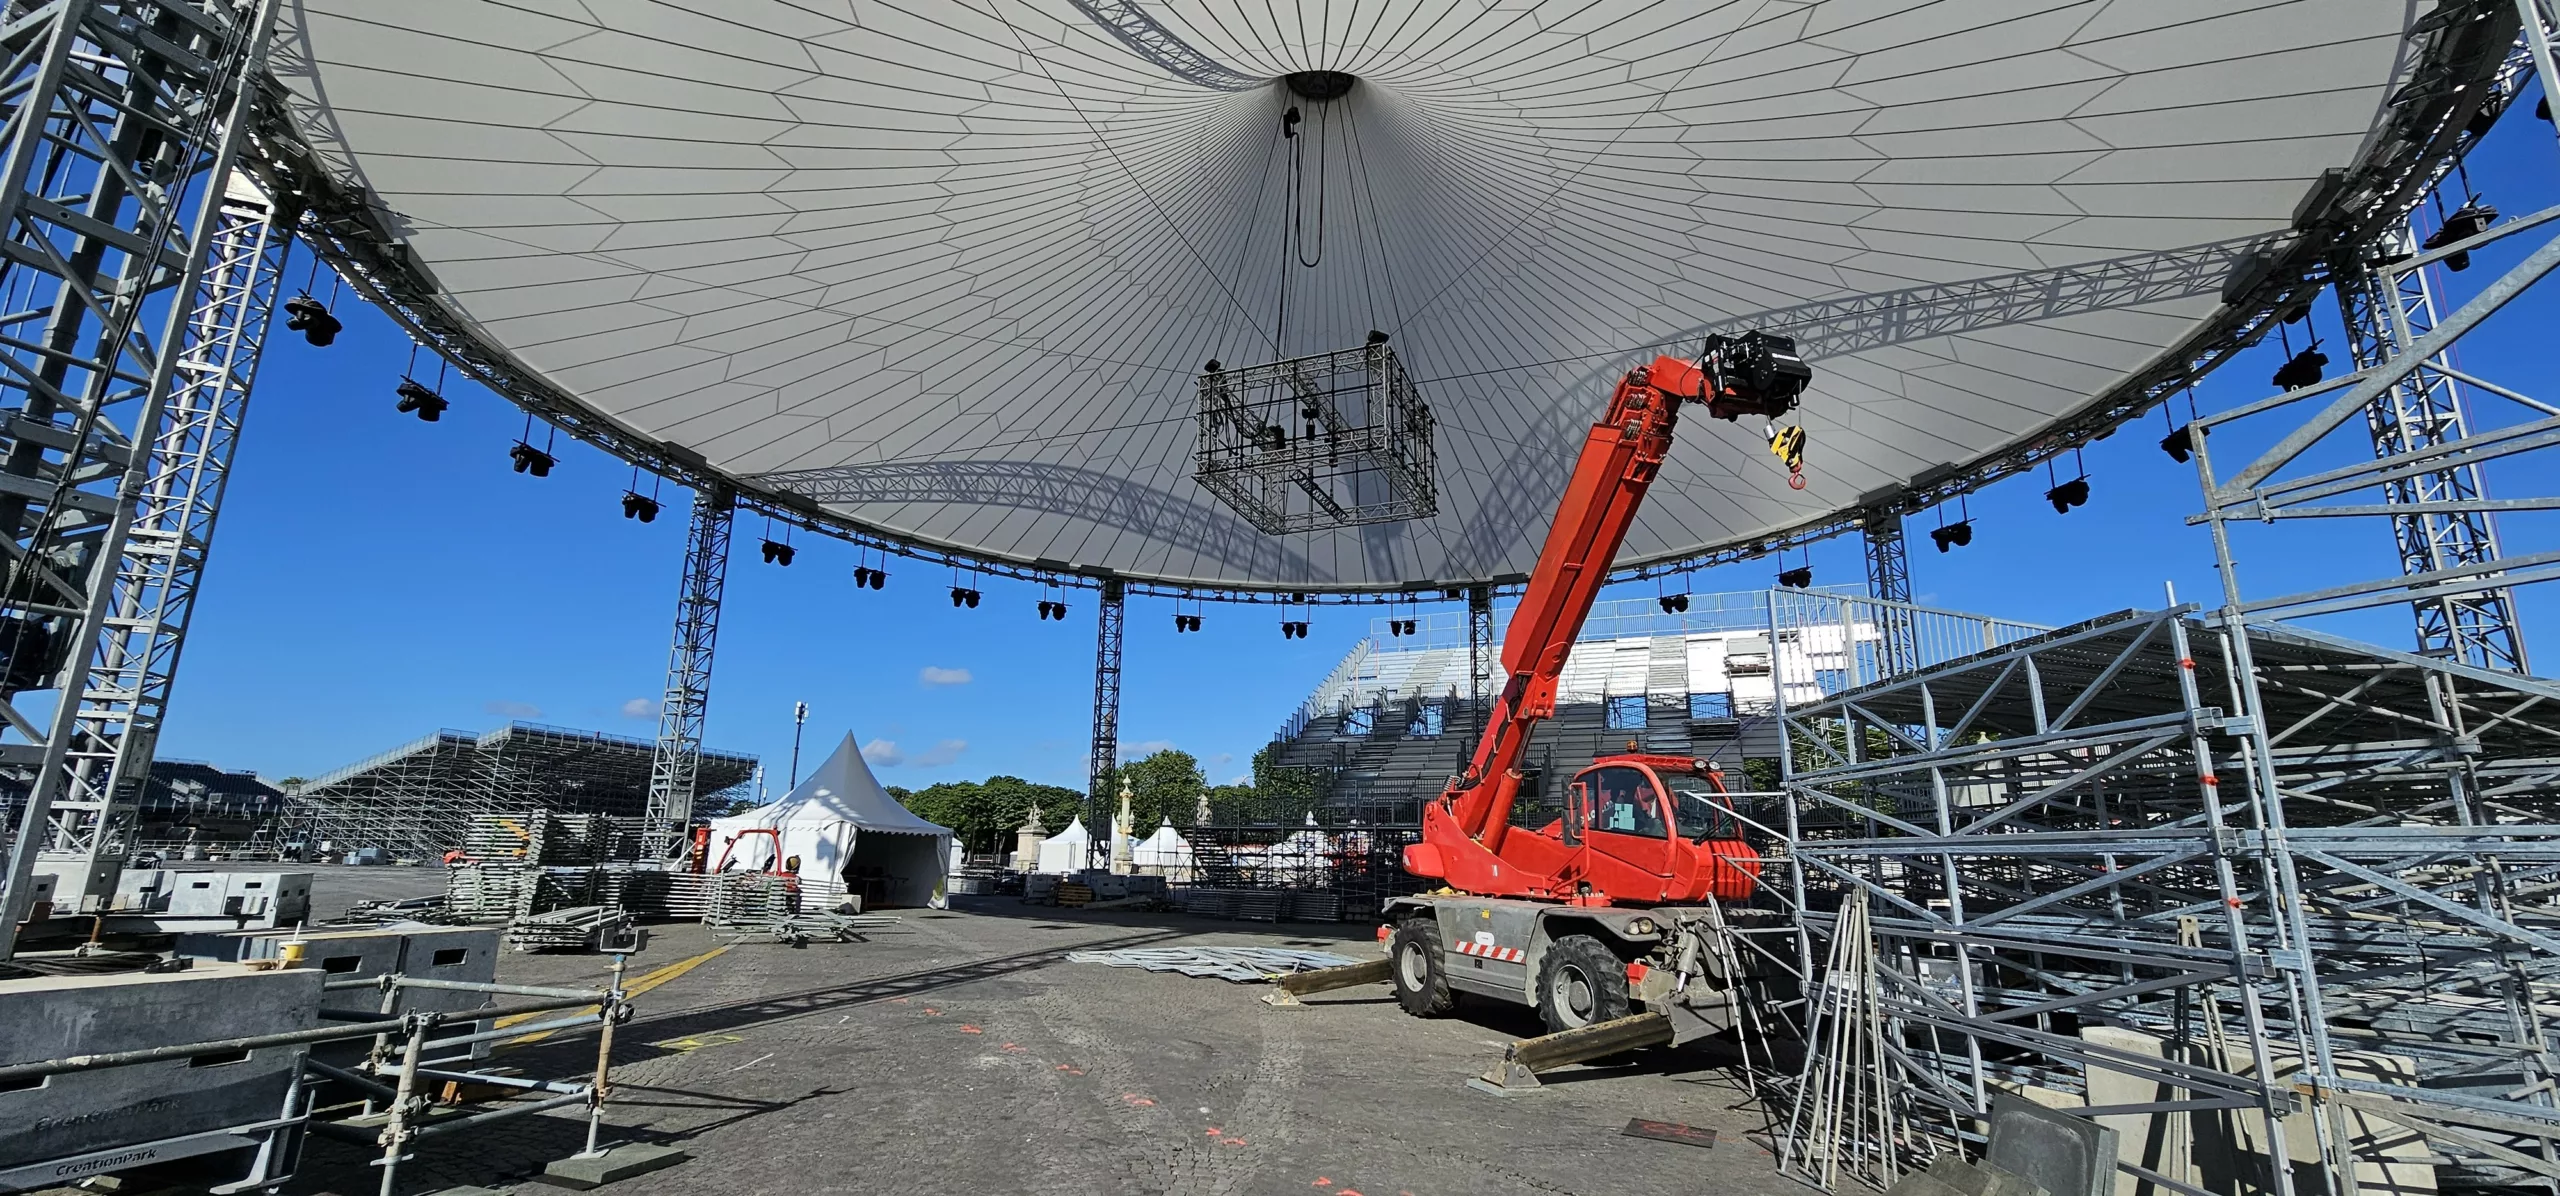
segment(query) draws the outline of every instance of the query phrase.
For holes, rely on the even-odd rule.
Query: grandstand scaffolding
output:
[[[303,839],[316,851],[336,854],[363,848],[383,848],[398,858],[427,859],[465,846],[474,816],[547,811],[555,815],[594,815],[638,819],[646,809],[655,744],[649,740],[513,721],[484,735],[446,729],[298,785],[292,796]],[[706,749],[701,755],[700,790],[707,795],[698,810],[711,810],[741,794],[755,773],[755,756]]]

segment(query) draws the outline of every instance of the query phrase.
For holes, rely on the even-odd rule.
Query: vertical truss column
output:
[[[677,618],[641,836],[641,860],[649,863],[669,858],[690,821],[696,793],[716,636],[731,538],[734,496],[726,485],[712,482],[696,495],[687,543]]]
[[[0,134],[0,394],[0,535],[7,536],[0,616],[0,763],[33,772],[0,903],[0,957],[14,948],[14,926],[30,912],[38,853],[61,844],[78,854],[57,895],[68,900],[102,897],[113,876],[95,864],[116,779],[147,765],[156,707],[143,680],[175,657],[137,643],[142,607],[109,600],[137,594],[129,552],[146,492],[164,467],[164,416],[189,346],[229,180],[255,99],[241,83],[261,70],[275,8],[172,0],[72,0],[47,6],[11,5],[0,38],[10,102]],[[108,697],[92,700],[92,661],[110,655],[99,680]],[[22,711],[17,696],[31,690],[54,695]],[[145,534],[135,552],[167,551]],[[136,655],[142,668],[117,674]]]
[[[2485,511],[2446,509],[2442,504],[2479,502],[2484,495],[2477,466],[2458,464],[2389,480],[2384,487],[2390,505],[2424,504],[2423,508],[2391,518],[2403,574],[2414,575],[2493,562],[2501,556],[2492,516]],[[2371,268],[2371,260],[2412,254],[2415,238],[2405,226],[2337,267],[2335,288],[2350,351],[2356,368],[2379,366],[2408,351],[2411,341],[2436,327],[2438,313],[2425,268],[2393,275]],[[2529,671],[2511,589],[2499,588],[2413,601],[2419,652],[2512,673]],[[2364,410],[2375,458],[2387,461],[2457,443],[2469,436],[2465,406],[2454,381],[2429,361],[2377,396]]]
[[[1470,689],[1470,742],[1481,737],[1491,704],[1491,679],[1497,661],[1490,585],[1474,585],[1467,588]],[[1467,759],[1462,746],[1461,761]]]
[[[1868,588],[1871,596],[1889,603],[1909,604],[1913,599],[1903,515],[1899,510],[1872,507],[1861,515]],[[1878,676],[1894,676],[1915,666],[1917,662],[1916,636],[1910,612],[1890,606],[1879,606]],[[1854,638],[1846,650],[1854,654]]]
[[[133,803],[147,779],[255,376],[291,238],[278,235],[273,204],[251,184],[235,175],[221,201],[198,293],[188,318],[170,395],[151,447],[151,466],[113,582],[107,617],[83,699],[84,717],[104,721],[122,714],[126,725],[106,788],[93,796],[111,804],[89,810],[87,802],[56,801],[53,851],[97,862],[118,809]]]
[[[1125,620],[1125,589],[1117,578],[1104,580],[1098,605],[1095,681],[1089,773],[1088,808],[1108,810],[1116,796],[1115,778],[1118,761],[1118,732],[1121,697]]]

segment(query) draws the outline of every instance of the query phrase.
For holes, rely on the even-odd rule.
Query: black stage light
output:
[[[867,588],[875,590],[884,588],[886,575],[884,571],[859,565],[853,573],[857,588]]]
[[[2090,486],[2087,478],[2083,477],[2061,483],[2046,492],[2045,496],[2059,514],[2066,513],[2071,509],[2086,504],[2090,495]]]
[[[2158,446],[2178,463],[2190,462],[2195,445],[2194,438],[2201,430],[2193,422],[2178,427],[2163,437]]]
[[[1809,564],[1798,568],[1781,571],[1776,578],[1781,586],[1801,589],[1809,587],[1812,577],[1812,570]]]
[[[514,472],[524,473],[536,478],[547,478],[557,459],[544,451],[535,449],[527,443],[520,442],[509,450]]]
[[[1190,615],[1177,613],[1174,617],[1177,632],[1182,633],[1199,631],[1201,626],[1201,617],[1197,615]]]
[[[286,325],[289,330],[302,332],[309,344],[319,347],[329,346],[343,329],[341,321],[334,317],[324,303],[306,293],[288,300],[282,305],[288,316]]]
[[[395,409],[403,413],[415,413],[420,420],[426,422],[437,422],[450,403],[435,392],[415,380],[404,376],[394,392],[400,397]]]
[[[1944,553],[1953,547],[1970,545],[1973,530],[1969,521],[1967,520],[1933,529],[1929,533],[1939,552]]]
[[[2328,356],[2319,352],[2315,344],[2296,354],[2276,370],[2271,377],[2271,383],[2287,391],[2316,384],[2322,380],[2323,368],[2329,361]]]
[[[1409,635],[1418,634],[1418,620],[1412,619],[1408,619],[1404,621],[1404,633]]]
[[[625,518],[638,520],[643,523],[652,523],[662,509],[656,500],[633,492],[627,492],[622,499],[622,510]]]
[[[761,543],[762,558],[765,562],[787,567],[791,565],[797,551],[789,544],[764,539]]]
[[[1304,621],[1282,621],[1281,627],[1285,638],[1305,639],[1309,631],[1309,623]]]
[[[978,606],[982,596],[977,590],[961,587],[955,587],[950,591],[952,603],[955,608],[961,607],[974,608]]]
[[[2432,251],[2478,235],[2486,231],[2495,223],[2499,214],[2497,208],[2474,199],[2445,216],[2440,226],[2422,242],[2422,250]],[[2443,260],[2449,270],[2459,272],[2467,269],[2471,259],[2467,250],[2449,255]]]
[[[1671,596],[1667,595],[1658,596],[1657,603],[1662,612],[1668,614],[1673,612],[1673,604]]]

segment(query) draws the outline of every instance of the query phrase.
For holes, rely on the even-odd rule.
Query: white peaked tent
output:
[[[1090,847],[1093,839],[1078,817],[1071,820],[1067,828],[1043,841],[1040,847],[1036,871],[1048,874],[1068,874],[1090,866]]]
[[[762,870],[772,866],[778,837],[781,857],[800,856],[799,876],[811,882],[842,883],[849,892],[866,896],[866,907],[925,905],[940,894],[950,854],[952,831],[922,819],[891,798],[867,767],[854,737],[849,732],[831,755],[780,801],[711,822],[711,863],[717,866],[725,853],[731,869]],[[740,834],[765,828],[780,832],[777,836]]]
[[[1133,866],[1143,873],[1165,876],[1175,880],[1188,880],[1195,863],[1192,845],[1166,822],[1151,836],[1135,844],[1132,854]]]

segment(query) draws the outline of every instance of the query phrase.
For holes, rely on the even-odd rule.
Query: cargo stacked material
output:
[[[714,925],[769,922],[798,912],[801,902],[797,885],[783,877],[753,873],[738,873],[714,877],[703,920]]]
[[[601,950],[624,939],[629,933],[631,920],[627,914],[609,907],[589,905],[566,908],[515,919],[507,928],[506,939],[509,946],[520,952]]]
[[[475,920],[502,920],[532,912],[541,874],[538,870],[499,864],[469,864],[449,868],[446,877],[446,911],[450,916]]]

